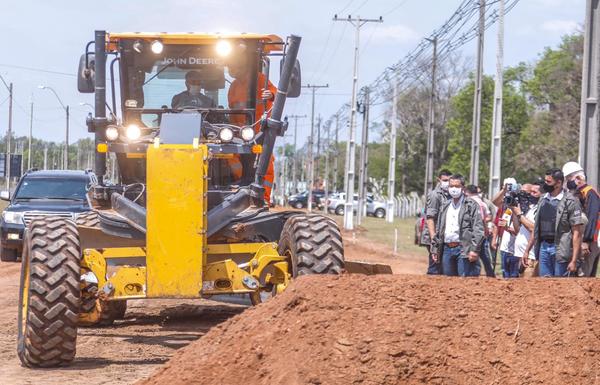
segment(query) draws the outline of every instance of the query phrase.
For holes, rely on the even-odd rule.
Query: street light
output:
[[[68,157],[69,135],[69,106],[64,104],[60,98],[57,93],[52,87],[41,85],[39,85],[38,88],[44,90],[50,90],[55,96],[64,110],[66,114],[66,120],[65,143],[65,147],[63,157],[63,162],[65,169],[68,169]]]

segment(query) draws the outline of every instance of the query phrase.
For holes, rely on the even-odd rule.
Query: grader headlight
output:
[[[234,134],[232,129],[227,127],[224,127],[220,129],[219,134],[219,139],[224,142],[229,142],[233,140]]]
[[[224,57],[229,56],[232,51],[232,46],[230,42],[226,40],[219,40],[216,44],[215,48],[216,52],[219,56]]]
[[[251,127],[245,127],[241,129],[240,134],[241,137],[244,141],[249,142],[253,140],[254,139],[254,135],[255,133],[253,128]]]
[[[126,129],[126,135],[127,139],[132,140],[136,140],[140,138],[141,134],[141,130],[139,126],[135,124],[130,124]]]
[[[163,52],[163,49],[164,47],[162,42],[158,40],[156,40],[151,43],[151,49],[154,54],[159,54]]]
[[[114,141],[118,139],[119,135],[119,131],[117,127],[115,126],[108,126],[106,129],[105,133],[106,139],[110,141]]]

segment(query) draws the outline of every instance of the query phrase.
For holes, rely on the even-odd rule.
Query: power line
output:
[[[17,69],[31,71],[35,72],[46,73],[65,76],[74,77],[78,76],[76,74],[57,71],[31,67],[21,66],[17,65],[7,64],[0,63],[0,67],[12,68]]]

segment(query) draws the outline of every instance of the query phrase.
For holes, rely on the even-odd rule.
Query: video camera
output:
[[[504,198],[503,202],[504,206],[509,207],[513,207],[520,206],[523,213],[527,212],[529,208],[530,198],[530,194],[522,190],[520,184],[516,184],[508,183],[506,185]]]

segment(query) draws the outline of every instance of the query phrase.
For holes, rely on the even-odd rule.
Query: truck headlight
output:
[[[251,141],[254,137],[254,129],[251,127],[244,127],[243,129],[242,127],[240,134],[242,139],[247,142]]]
[[[136,140],[140,138],[141,134],[141,130],[139,126],[135,124],[132,124],[126,127],[126,137],[130,140]]]
[[[105,132],[106,139],[110,141],[114,141],[118,139],[119,135],[119,132],[117,127],[113,126],[108,126]]]
[[[225,40],[219,40],[216,44],[216,51],[219,56],[224,57],[228,56],[232,51],[232,46],[230,42]]]
[[[21,212],[4,211],[2,215],[3,218],[6,223],[17,224],[23,224],[23,213]]]
[[[234,133],[233,135],[233,130],[227,127],[223,127],[219,132],[219,137],[221,141],[225,142],[229,142],[233,139]]]

